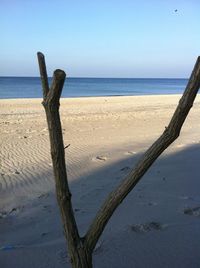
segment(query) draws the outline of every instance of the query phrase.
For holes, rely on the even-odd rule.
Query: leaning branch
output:
[[[69,253],[71,258],[77,255],[77,248],[81,242],[78,231],[72,207],[71,200],[71,194],[69,188],[66,169],[65,161],[64,142],[63,144],[62,129],[60,120],[59,109],[59,105],[60,98],[66,75],[64,71],[60,70],[56,70],[54,73],[52,83],[49,90],[47,77],[46,72],[46,67],[43,53],[38,53],[38,58],[40,69],[41,77],[43,88],[43,105],[45,109],[49,131],[51,151],[52,160],[53,164],[53,168],[56,186],[56,190],[57,198],[61,213],[66,239],[68,242]]]
[[[180,101],[168,126],[163,133],[153,144],[146,152],[141,158],[135,167],[130,172],[121,183],[108,197],[98,212],[87,233],[85,237],[85,242],[87,247],[91,250],[93,250],[107,223],[114,212],[119,205],[139,181],[145,173],[154,162],[165,149],[179,136],[181,128],[188,114],[190,109],[193,105],[194,100],[197,94],[198,90],[200,86],[200,58],[199,56],[195,65],[189,81],[184,93]]]
[[[43,98],[45,99],[49,91],[49,90],[48,78],[46,68],[45,59],[44,55],[40,52],[37,53],[37,54],[39,66],[40,73],[42,85],[43,91]]]

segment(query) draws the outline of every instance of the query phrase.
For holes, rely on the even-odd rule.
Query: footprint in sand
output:
[[[41,236],[43,237],[48,235],[50,233],[48,232],[44,232],[40,234],[42,235]]]
[[[130,169],[130,167],[128,166],[126,166],[122,168],[121,167],[120,171],[129,171]]]
[[[189,208],[185,208],[183,212],[184,214],[189,215],[195,216],[198,217],[200,216],[200,206],[196,206],[198,207]]]
[[[97,157],[93,157],[92,160],[93,161],[106,161],[107,159],[107,157],[105,156],[95,156]]]
[[[140,233],[145,233],[147,232],[156,230],[157,231],[162,230],[167,226],[165,225],[164,225],[158,222],[148,222],[150,223],[140,224],[135,224],[131,226],[130,227],[133,232]]]
[[[78,208],[75,208],[74,211],[76,212],[80,212],[82,210]]]
[[[45,198],[49,197],[49,193],[43,193],[38,196],[39,199],[43,198],[47,199]]]
[[[20,207],[15,207],[13,208],[9,211],[1,211],[0,214],[0,219],[6,218],[6,217],[10,216],[14,216],[20,213],[24,208],[24,206],[18,206]]]
[[[51,212],[51,205],[44,205],[43,208],[43,210],[48,211],[46,212]]]
[[[148,206],[157,206],[157,203],[155,202],[148,202]]]
[[[18,174],[16,175],[20,174],[20,172],[16,170],[16,171],[13,172],[13,174]]]
[[[7,217],[8,213],[5,211],[1,211],[0,214],[0,219],[2,219],[6,217]]]

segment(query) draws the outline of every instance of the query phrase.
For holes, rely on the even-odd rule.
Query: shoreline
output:
[[[92,98],[104,98],[121,97],[131,97],[150,96],[175,96],[180,95],[180,96],[184,93],[177,93],[161,94],[155,94],[151,93],[153,94],[143,94],[127,95],[117,95],[119,94],[113,95],[105,95],[89,96],[73,96],[65,97],[61,97],[61,99],[73,99]],[[14,100],[29,99],[42,99],[42,95],[41,97],[27,97],[11,98],[0,98],[0,102],[2,100]],[[199,95],[200,93],[196,94]]]
[[[61,100],[65,100],[82,99],[91,99],[112,98],[124,98],[145,97],[153,97],[151,96],[159,97],[178,96],[182,96],[181,92],[180,94],[176,93],[177,94],[158,94],[140,95],[116,95],[98,96],[90,96],[72,97],[61,97],[60,101]],[[41,97],[31,98],[33,97],[27,98],[0,98],[0,101],[10,101],[27,100],[42,100],[42,95]],[[199,92],[197,96],[200,94]]]

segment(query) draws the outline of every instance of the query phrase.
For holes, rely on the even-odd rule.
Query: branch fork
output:
[[[80,237],[75,219],[71,201],[71,194],[69,189],[65,161],[65,154],[64,150],[71,145],[64,146],[59,111],[59,102],[66,75],[64,71],[57,69],[54,73],[51,87],[49,87],[44,54],[37,52],[41,79],[43,90],[43,104],[45,109],[49,132],[52,158],[56,188],[57,198],[61,213],[66,239],[68,243],[68,248],[73,268],[92,268],[92,253],[107,223],[116,209],[155,161],[168,146],[176,140],[180,133],[183,124],[192,106],[200,86],[200,57],[198,57],[189,81],[169,124],[165,129],[163,133],[149,148],[140,159],[136,165],[124,179],[121,183],[107,198],[101,207],[84,237]]]

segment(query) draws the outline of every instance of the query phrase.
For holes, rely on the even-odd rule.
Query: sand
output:
[[[94,252],[94,267],[102,268],[161,267],[200,267],[200,183],[199,176],[200,146],[200,98],[199,95],[184,125],[180,137],[164,153],[156,162],[116,211],[107,226]],[[51,160],[49,150],[49,140],[44,110],[39,99],[18,99],[14,100],[0,100],[0,229],[0,267],[8,268],[59,267],[70,267],[58,208],[56,202]],[[73,197],[73,205],[80,232],[84,234],[106,196],[110,191],[115,188],[142,154],[163,131],[167,125],[180,98],[180,95],[166,96],[110,97],[66,99],[61,100],[61,117],[65,145],[71,144],[66,150],[66,159],[69,182]]]

